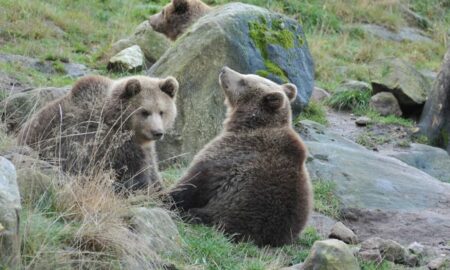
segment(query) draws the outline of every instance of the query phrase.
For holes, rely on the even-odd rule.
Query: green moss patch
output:
[[[284,82],[289,82],[287,74],[284,70],[275,63],[269,59],[268,48],[269,44],[275,44],[280,46],[285,49],[291,49],[295,47],[295,40],[297,40],[299,44],[305,43],[301,37],[297,36],[286,27],[285,26],[283,20],[279,19],[275,19],[269,22],[262,15],[258,21],[249,22],[249,34],[263,58],[266,70],[258,70],[256,73],[261,76],[267,77],[272,74],[280,78]]]

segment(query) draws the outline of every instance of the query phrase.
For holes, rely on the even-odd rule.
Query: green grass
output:
[[[393,269],[391,264],[385,261],[384,261],[380,263],[364,261],[363,260],[359,260],[359,265],[360,263],[361,270],[391,270]],[[396,269],[398,269],[397,267]]]
[[[336,196],[332,193],[336,190],[336,183],[332,181],[327,181],[319,179],[312,180],[313,185],[314,195],[314,210],[318,212],[334,218],[338,219],[340,215],[340,203]]]
[[[397,116],[394,115],[382,116],[378,113],[371,109],[367,107],[366,108],[362,107],[352,111],[359,116],[363,115],[367,116],[372,119],[372,124],[376,123],[380,124],[389,125],[396,125],[408,127],[412,127],[416,124],[413,120],[404,118]]]
[[[326,126],[328,122],[326,115],[326,109],[324,105],[322,103],[311,100],[308,104],[306,108],[302,111],[300,115],[294,120],[294,124],[306,119],[319,123]]]
[[[206,269],[250,269],[254,270],[261,269],[277,269],[287,265],[300,263],[306,258],[314,242],[321,239],[316,230],[308,226],[294,244],[278,248],[260,248],[250,243],[234,243],[226,236],[219,231],[213,228],[200,225],[187,225],[183,223],[179,223],[179,230],[185,244],[184,248],[185,252],[184,256],[170,258],[178,265],[184,265],[197,266]]]
[[[335,93],[329,98],[328,103],[330,106],[338,110],[350,110],[348,111],[360,110],[368,107],[370,101],[371,95],[371,91],[353,90],[348,90],[346,91],[340,91]]]

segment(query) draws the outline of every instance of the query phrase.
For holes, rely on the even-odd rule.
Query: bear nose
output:
[[[228,66],[224,66],[223,68],[222,66],[221,73],[221,74],[225,73],[229,68]]]
[[[161,131],[159,130],[157,131],[152,131],[152,134],[155,139],[159,139],[163,137],[162,136],[165,134]]]

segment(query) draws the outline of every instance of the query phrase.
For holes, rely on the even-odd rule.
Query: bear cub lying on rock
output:
[[[176,116],[175,95],[179,87],[176,79],[172,77],[162,79],[143,76],[135,76],[114,80],[100,76],[89,76],[78,80],[69,93],[61,98],[49,103],[28,120],[22,128],[19,135],[19,143],[28,145],[39,152],[41,157],[59,165],[65,171],[78,175],[82,174],[88,175],[99,170],[112,170],[116,176],[116,188],[130,190],[145,188],[151,185],[156,189],[160,189],[160,180],[154,146],[154,142],[162,138],[166,130],[172,126]]]
[[[311,184],[305,166],[307,151],[302,141],[291,125],[291,111],[290,102],[295,99],[297,88],[292,84],[279,85],[256,75],[244,75],[225,67],[220,74],[220,84],[226,96],[227,114],[222,133],[203,148],[194,158],[187,172],[169,193],[169,198],[184,217],[191,221],[218,226],[237,240],[250,240],[259,246],[278,246],[290,243],[294,240],[305,226],[312,207],[312,197]]]

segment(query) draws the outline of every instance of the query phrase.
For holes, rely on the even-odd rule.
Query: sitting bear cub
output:
[[[170,192],[168,197],[185,217],[195,222],[218,226],[237,240],[250,240],[259,246],[278,246],[292,242],[305,226],[312,207],[312,196],[311,185],[305,165],[307,153],[306,147],[291,126],[291,111],[290,102],[295,99],[297,90],[294,84],[279,85],[256,75],[244,75],[225,67],[220,74],[220,84],[226,96],[227,114],[222,133],[203,148],[194,158],[187,172]]]
[[[171,127],[176,116],[175,95],[178,88],[178,82],[172,77],[162,79],[143,76],[135,76],[114,80],[100,76],[90,76],[79,79],[69,93],[62,97],[48,104],[35,114],[22,128],[19,134],[19,143],[28,145],[39,152],[40,157],[61,166],[63,170],[77,175],[82,174],[87,175],[99,169],[104,170],[111,170],[115,173],[117,181],[115,183],[117,189],[133,190],[152,186],[157,189],[161,188],[154,146],[154,142],[162,138],[166,129]]]

